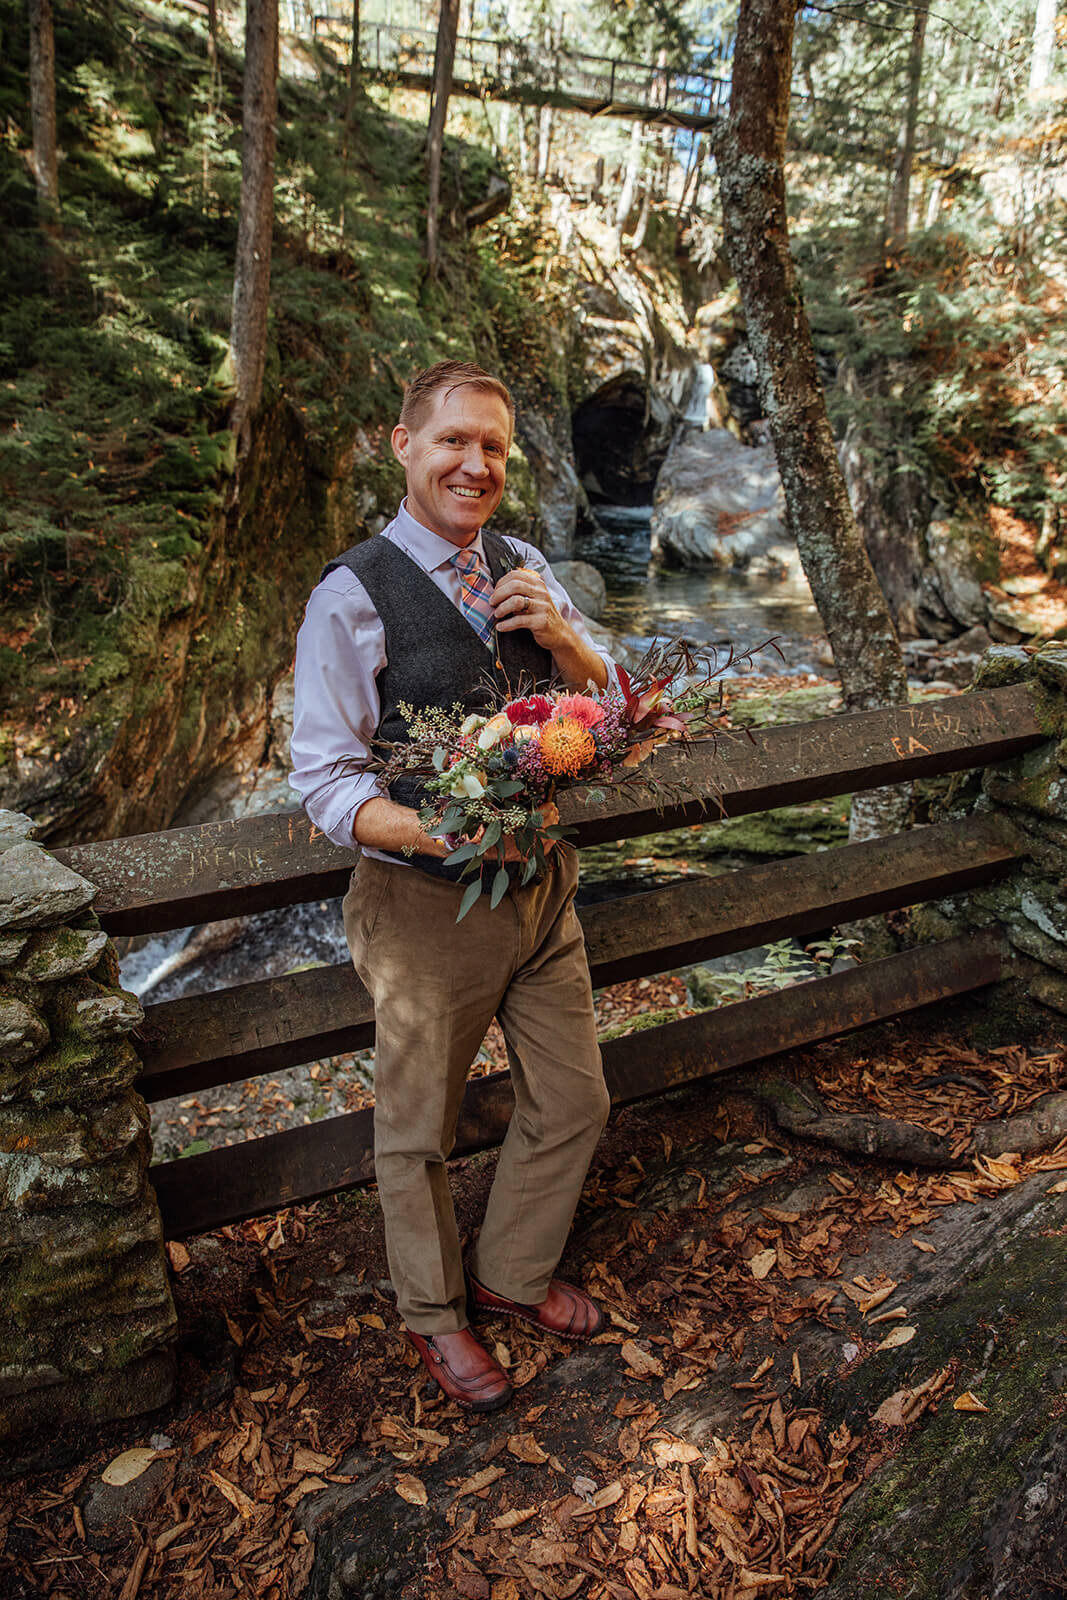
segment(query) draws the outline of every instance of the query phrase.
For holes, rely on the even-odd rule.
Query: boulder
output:
[[[607,600],[607,592],[604,580],[599,571],[589,563],[576,560],[555,562],[552,568],[553,574],[567,593],[569,597],[582,613],[598,620],[603,616]]]
[[[96,894],[96,888],[34,844],[24,842],[14,844],[4,852],[4,882],[0,890],[0,926],[19,929],[43,926],[60,922],[89,905]]]
[[[688,566],[704,566],[745,569],[758,560],[779,568],[796,561],[796,546],[785,528],[785,500],[772,447],[744,445],[723,428],[705,432],[686,431],[676,440],[660,474],[652,513],[652,554]]]

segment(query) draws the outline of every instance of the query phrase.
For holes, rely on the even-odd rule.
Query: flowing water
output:
[[[580,539],[575,554],[601,571],[609,595],[602,623],[635,649],[643,652],[652,637],[684,636],[699,646],[732,647],[740,653],[776,635],[786,659],[783,667],[772,654],[758,662],[759,670],[801,673],[817,671],[816,644],[823,640],[823,628],[798,561],[779,575],[716,569],[671,569],[650,561],[651,506],[598,506],[595,511],[602,530]]]

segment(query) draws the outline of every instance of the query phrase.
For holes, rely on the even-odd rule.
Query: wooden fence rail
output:
[[[1003,820],[980,814],[895,836],[680,883],[581,909],[594,986],[657,973],[791,935],[804,938],[844,921],[978,887],[1013,869],[1023,848]],[[726,736],[689,756],[671,747],[656,754],[651,771],[673,796],[664,810],[653,798],[615,791],[594,807],[573,791],[560,807],[580,846],[851,792],[1003,761],[1043,741],[1026,688],[1019,685],[924,704]],[[615,1103],[633,1100],[973,989],[999,977],[1002,953],[996,936],[978,934],[937,944],[605,1043],[605,1070]],[[150,932],[341,895],[354,861],[293,812],[59,850],[59,857],[101,888],[95,905],[109,932]],[[150,1101],[185,1094],[370,1045],[373,1037],[373,1004],[348,963],[150,1005],[138,1041],[144,1069],[138,1086]],[[168,1236],[184,1235],[372,1179],[371,1112],[357,1112],[152,1168]],[[511,1111],[509,1077],[498,1073],[468,1085],[456,1154],[499,1143]],[[672,788],[684,780],[692,787],[685,798]]]

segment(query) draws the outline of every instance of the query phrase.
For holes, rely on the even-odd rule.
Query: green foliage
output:
[[[827,973],[837,959],[850,956],[859,944],[858,940],[846,937],[834,930],[827,937],[801,948],[788,938],[766,946],[762,961],[740,971],[714,971],[708,968],[697,968],[691,976],[689,986],[694,1003],[706,1007],[735,1002],[762,993],[772,992],[814,979]]]

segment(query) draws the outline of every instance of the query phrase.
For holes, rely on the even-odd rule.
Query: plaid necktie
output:
[[[477,552],[473,550],[458,550],[450,561],[460,575],[462,587],[462,611],[482,641],[488,645],[496,624],[490,599],[494,586],[483,565]]]

